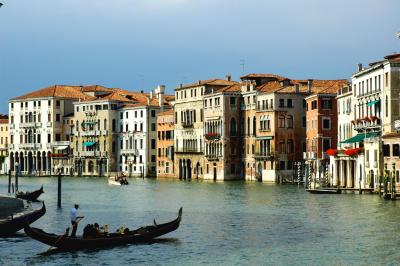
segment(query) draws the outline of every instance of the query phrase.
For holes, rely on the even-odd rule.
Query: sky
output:
[[[400,0],[281,0],[277,1],[263,0],[107,0],[0,0],[4,4],[0,9],[0,113],[6,113],[8,109],[7,101],[11,98],[42,88],[56,84],[81,85],[98,84],[108,87],[118,87],[134,91],[148,91],[163,83],[170,94],[180,84],[211,78],[224,78],[228,73],[237,81],[242,74],[253,73],[272,73],[298,79],[349,79],[356,69],[358,63],[368,64],[395,52],[400,53],[400,39],[396,38],[396,32],[400,31]]]

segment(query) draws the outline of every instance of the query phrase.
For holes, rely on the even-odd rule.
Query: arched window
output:
[[[247,123],[247,134],[249,137],[250,133],[250,119],[248,116]]]
[[[236,136],[237,132],[237,127],[235,118],[231,118],[230,125],[230,135],[232,136]]]
[[[293,116],[292,115],[288,115],[286,118],[287,122],[287,128],[293,128]]]
[[[388,96],[386,96],[385,99],[385,114],[387,118],[388,116],[388,107],[389,109],[388,104]]]
[[[107,130],[107,119],[104,119],[104,130]]]
[[[280,128],[284,128],[285,126],[285,116],[281,115],[280,117],[279,115],[279,126]]]
[[[294,146],[292,138],[291,140],[290,138],[287,142],[287,153],[289,154],[294,152]]]

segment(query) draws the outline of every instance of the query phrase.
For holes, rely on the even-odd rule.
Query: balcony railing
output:
[[[203,136],[208,140],[219,140],[221,136],[219,133],[215,133],[209,132],[211,133],[207,133]]]
[[[176,150],[175,153],[203,153],[202,149],[186,148],[180,148]]]
[[[101,131],[97,130],[91,130],[87,131],[82,131],[80,132],[80,136],[99,136],[101,135]]]
[[[183,122],[182,125],[182,127],[187,128],[192,128],[193,126],[193,122]]]
[[[222,157],[222,155],[216,154],[207,154],[204,156],[208,159],[207,160],[211,161],[212,160],[219,160],[220,157]]]
[[[122,149],[121,152],[123,155],[133,155],[137,156],[139,153],[138,149]]]
[[[29,122],[27,123],[20,123],[20,127],[23,128],[30,128],[41,127],[42,125],[42,123],[38,122]]]
[[[19,148],[21,149],[25,149],[30,150],[39,149],[41,148],[41,144],[39,143],[21,143],[23,144],[19,144]]]
[[[274,156],[273,152],[255,152],[254,157],[257,160],[263,160],[272,159]]]

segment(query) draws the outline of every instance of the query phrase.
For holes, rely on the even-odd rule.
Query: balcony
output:
[[[70,142],[68,141],[55,141],[57,142],[49,143],[45,146],[48,148],[50,148],[48,147],[53,148],[57,150],[63,150],[69,147],[70,146]]]
[[[271,132],[271,129],[270,128],[266,128],[264,129],[260,128],[259,131],[260,132]]]
[[[87,131],[82,131],[80,132],[80,136],[84,137],[85,136],[99,136],[101,135],[101,131],[95,130],[91,130]]]
[[[219,140],[221,136],[220,134],[216,133],[209,132],[211,133],[207,133],[204,135],[205,139],[209,141],[214,140]]]
[[[24,144],[19,144],[19,147],[20,149],[31,150],[41,149],[41,144],[39,143],[22,143]]]
[[[314,160],[316,159],[316,152],[303,152],[303,159]]]
[[[182,125],[183,128],[193,128],[193,124],[194,126],[193,122],[183,122]]]
[[[205,157],[206,157],[208,161],[218,161],[221,156],[222,158],[222,155],[214,154],[206,154]]]
[[[274,156],[273,152],[255,152],[254,157],[257,160],[270,160],[274,158]]]
[[[273,111],[274,111],[273,108],[274,107],[260,105],[258,107],[257,105],[256,112],[258,112]]]
[[[30,122],[26,123],[20,123],[20,128],[32,128],[41,127],[42,125],[42,123],[38,122]]]
[[[200,149],[188,148],[180,148],[176,150],[175,153],[183,153],[200,154],[204,152]]]
[[[121,154],[126,155],[131,155],[138,156],[139,152],[138,149],[122,149],[121,152]]]

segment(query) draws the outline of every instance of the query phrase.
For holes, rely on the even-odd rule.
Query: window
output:
[[[293,128],[293,116],[292,115],[288,115],[286,119],[287,119],[287,128]]]
[[[230,135],[232,136],[236,136],[237,132],[236,122],[235,118],[231,118],[230,125]]]
[[[151,149],[155,149],[156,147],[156,140],[155,139],[151,139]]]
[[[287,153],[289,153],[289,154],[294,152],[294,145],[293,140],[289,139],[287,142]]]
[[[393,150],[393,156],[400,156],[399,144],[393,144],[393,148],[392,146]]]
[[[279,99],[279,107],[284,107],[284,99]]]
[[[153,123],[151,125],[151,130],[154,131],[156,130],[156,125],[157,124]]]
[[[151,110],[151,117],[155,117],[156,113],[156,111],[155,110]]]
[[[284,128],[285,126],[285,116],[279,116],[279,126],[280,128]]]
[[[311,103],[311,110],[317,109],[317,101],[315,100],[314,99]]]
[[[281,161],[280,160],[279,165],[280,170],[285,170],[285,161]]]
[[[236,105],[236,97],[230,97],[230,105]]]
[[[60,114],[56,114],[56,122],[60,122]]]
[[[385,74],[385,86],[388,86],[389,82],[388,72],[386,73]]]
[[[207,107],[207,100],[204,100],[204,106],[206,110]]]
[[[293,107],[292,100],[293,99],[287,99],[287,106],[288,108],[292,108]]]
[[[155,155],[151,155],[151,162],[156,162],[156,156]]]
[[[56,138],[55,141],[61,141],[61,135],[60,134],[56,134],[55,137]]]
[[[322,109],[332,109],[332,100],[330,99],[322,99]]]
[[[330,118],[323,118],[322,121],[323,125],[323,129],[330,129],[331,127],[331,122]]]
[[[302,127],[306,127],[306,116],[303,116],[302,119]]]
[[[325,152],[329,149],[331,148],[331,139],[323,139],[323,148],[322,146],[323,152]]]
[[[51,134],[47,134],[47,142],[50,143],[51,143]]]
[[[112,131],[115,132],[116,130],[116,121],[114,118],[112,121]]]
[[[56,100],[56,107],[60,107],[60,100]]]
[[[383,144],[383,154],[385,157],[389,157],[390,155],[390,146],[389,144],[385,144],[384,146]]]

